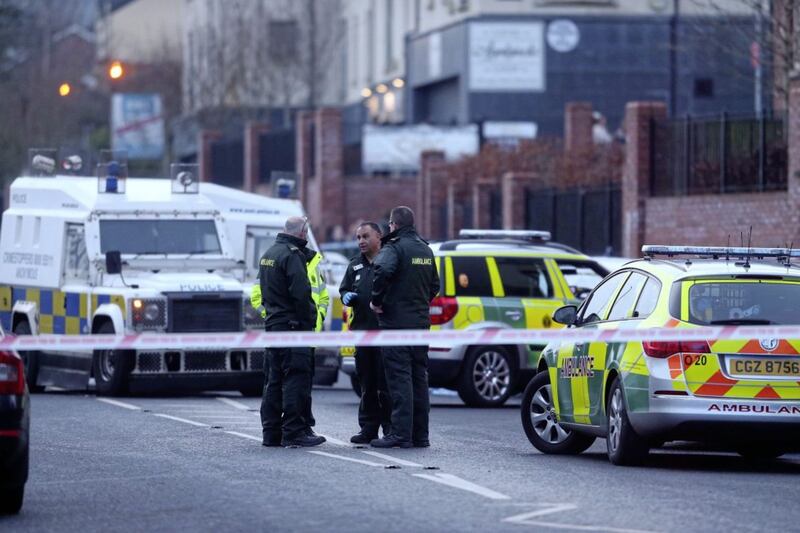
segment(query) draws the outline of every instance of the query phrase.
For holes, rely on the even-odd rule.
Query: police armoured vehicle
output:
[[[260,255],[270,246],[288,216],[304,214],[297,200],[270,198],[196,180],[196,167],[173,164],[172,179],[127,178],[124,164],[113,161],[98,166],[98,178],[66,175],[18,177],[11,185],[9,208],[3,213],[0,237],[0,319],[5,330],[20,335],[55,334],[79,335],[145,332],[232,332],[263,328],[263,320],[249,304],[249,291],[256,278]],[[231,348],[227,350],[145,350],[47,351],[23,353],[30,390],[49,385],[85,389],[93,379],[98,394],[118,395],[128,391],[182,387],[240,390],[244,394],[260,394],[263,384],[264,350]],[[317,378],[338,372],[338,355],[317,351]]]

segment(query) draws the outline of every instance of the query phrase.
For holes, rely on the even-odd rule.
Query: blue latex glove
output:
[[[342,297],[342,301],[344,305],[349,306],[351,306],[356,301],[358,296],[357,293],[353,292],[346,292]]]

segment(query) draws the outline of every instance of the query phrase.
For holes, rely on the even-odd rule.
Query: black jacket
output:
[[[263,303],[267,314],[265,330],[285,330],[294,329],[308,331],[313,331],[316,320],[316,310],[311,294],[311,289],[307,273],[306,249],[307,241],[284,233],[279,233],[273,245],[265,252],[260,261],[259,278]]]
[[[417,233],[413,226],[399,228],[382,239],[383,246],[374,263],[374,274],[371,301],[375,306],[382,306],[383,313],[378,316],[381,328],[394,329],[424,329],[430,327],[429,304],[439,291],[440,284],[433,253],[427,243]]]
[[[351,305],[352,318],[349,326],[351,330],[369,330],[378,329],[379,325],[377,317],[369,306],[372,288],[374,270],[372,265],[364,254],[359,254],[350,261],[339,289],[340,295],[344,296],[345,292],[354,292],[358,295],[355,303]]]

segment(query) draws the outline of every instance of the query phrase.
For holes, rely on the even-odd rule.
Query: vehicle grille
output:
[[[254,370],[263,370],[265,367],[265,351],[254,351],[250,353],[249,369]]]
[[[150,372],[160,372],[162,369],[162,356],[160,353],[152,352],[137,353],[138,362],[137,367],[139,372],[145,373]]]
[[[241,324],[242,302],[241,298],[225,298],[203,299],[195,298],[193,299],[175,299],[170,301],[169,320],[169,331],[174,332],[232,332],[241,330]]]
[[[189,372],[213,371],[222,370],[227,370],[227,352],[221,351],[186,351],[184,357],[184,371]]]

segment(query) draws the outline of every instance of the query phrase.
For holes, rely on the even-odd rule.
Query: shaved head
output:
[[[299,238],[306,239],[307,233],[307,221],[305,217],[293,216],[287,219],[284,228],[284,232],[288,234]]]

